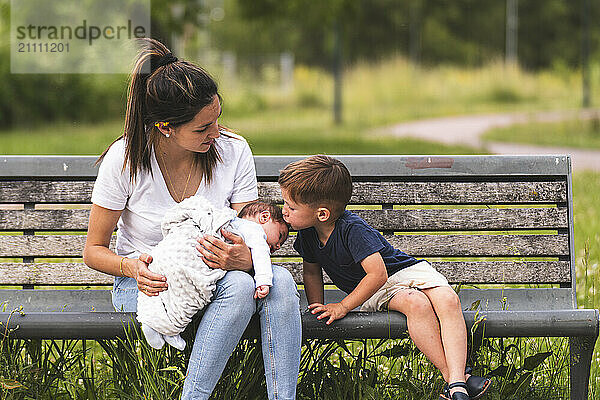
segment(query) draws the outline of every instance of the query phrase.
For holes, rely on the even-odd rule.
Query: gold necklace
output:
[[[177,201],[177,194],[174,186],[169,175],[167,165],[164,158],[164,156],[161,151],[160,154],[165,168],[165,172],[172,189],[175,196],[175,200],[179,203],[180,202],[184,200],[185,195],[191,176],[192,171],[193,169],[194,163],[192,162],[188,176],[185,187],[179,200]]]

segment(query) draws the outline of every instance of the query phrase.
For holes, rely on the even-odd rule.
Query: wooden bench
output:
[[[598,310],[577,309],[570,158],[566,156],[448,156],[414,157],[392,156],[339,156],[351,171],[355,183],[351,206],[371,224],[381,230],[393,245],[413,255],[427,259],[453,283],[469,284],[459,292],[465,309],[480,299],[479,315],[485,318],[485,335],[489,337],[569,337],[571,399],[586,399],[592,353],[598,334]],[[5,301],[8,309],[0,315],[3,328],[15,328],[12,337],[41,338],[110,338],[123,333],[123,324],[131,320],[132,315],[113,311],[110,296],[109,288],[113,278],[86,267],[81,260],[88,220],[90,197],[97,170],[93,166],[96,157],[28,156],[6,156],[0,159],[0,285],[14,288],[0,290],[0,302]],[[304,336],[311,338],[399,338],[406,332],[406,321],[402,313],[352,313],[328,327],[307,313],[303,315]],[[282,202],[276,181],[280,168],[301,157],[256,156],[260,197],[265,200]],[[292,247],[293,237],[275,255],[275,261],[289,268],[298,283],[302,282],[300,263]],[[475,321],[475,311],[464,311],[465,319],[470,328]],[[340,298],[339,291],[329,290],[326,297],[331,300]],[[23,314],[8,311],[23,305]]]

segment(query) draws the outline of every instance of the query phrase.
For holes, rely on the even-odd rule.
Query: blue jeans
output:
[[[296,285],[291,275],[285,268],[273,265],[273,285],[268,296],[263,299],[254,300],[254,280],[249,274],[239,271],[230,271],[218,282],[213,301],[206,308],[197,330],[185,380],[181,399],[208,399],[217,383],[228,360],[246,328],[251,317],[255,312],[259,313],[264,364],[268,395],[271,400],[295,399],[300,360],[301,342],[301,326],[298,294]],[[137,287],[132,278],[117,278],[113,292],[113,303],[116,309],[126,311],[136,311]]]

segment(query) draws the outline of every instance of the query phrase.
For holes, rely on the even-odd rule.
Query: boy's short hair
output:
[[[352,181],[349,171],[341,161],[325,155],[316,155],[289,164],[281,171],[278,181],[281,187],[286,190],[293,201],[313,206],[324,205],[328,206],[334,218],[338,218],[342,214],[352,195]]]
[[[260,201],[254,201],[245,205],[238,213],[238,217],[241,218],[248,216],[255,216],[260,213],[264,211],[269,211],[274,222],[282,223],[287,225],[283,217],[282,210],[280,207],[274,204]]]

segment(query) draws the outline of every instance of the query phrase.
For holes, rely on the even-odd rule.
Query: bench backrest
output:
[[[492,285],[552,284],[551,298],[560,297],[564,307],[576,307],[571,172],[569,156],[338,156],[348,167],[353,177],[354,187],[350,208],[383,233],[394,246],[419,258],[426,258],[453,283]],[[107,285],[112,283],[112,277],[92,270],[82,263],[81,257],[87,227],[91,194],[97,170],[93,165],[97,157],[75,156],[0,156],[0,286],[12,285],[30,288],[41,286]],[[264,200],[282,202],[276,181],[281,168],[301,156],[255,156],[259,186],[259,197]],[[274,255],[276,262],[289,268],[298,283],[302,283],[301,264],[292,246],[293,237]]]

